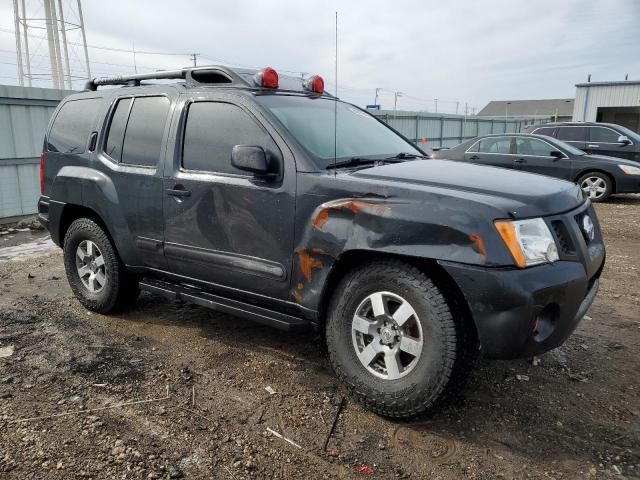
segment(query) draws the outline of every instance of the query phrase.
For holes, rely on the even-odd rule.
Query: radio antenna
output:
[[[337,112],[338,90],[338,13],[336,10],[335,15],[335,69],[334,73],[335,77],[334,107],[334,167],[333,169],[335,178],[337,171],[336,167],[337,161]]]

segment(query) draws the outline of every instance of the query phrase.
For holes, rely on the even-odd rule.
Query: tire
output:
[[[613,192],[613,185],[609,176],[600,172],[587,172],[578,179],[577,183],[588,198],[594,203],[600,202],[606,200]]]
[[[458,387],[465,381],[455,382],[456,372],[468,372],[460,363],[475,356],[461,354],[464,342],[452,315],[452,310],[435,284],[420,270],[403,262],[389,259],[372,262],[348,273],[340,282],[330,303],[326,326],[327,349],[332,367],[356,399],[367,408],[381,415],[396,418],[407,418],[417,416],[436,406],[439,400],[446,398],[449,385]],[[393,317],[399,320],[395,325],[398,331],[389,326]],[[379,293],[386,308],[380,309]],[[390,333],[401,331],[390,341]],[[355,318],[356,313],[368,322]],[[376,349],[382,351],[373,356]],[[384,327],[383,319],[389,322]],[[415,344],[421,339],[421,346]]]
[[[65,235],[63,246],[65,269],[69,283],[74,294],[83,306],[89,310],[104,314],[127,308],[136,301],[139,291],[137,279],[129,273],[119,257],[111,241],[100,225],[90,218],[81,218],[72,222]]]

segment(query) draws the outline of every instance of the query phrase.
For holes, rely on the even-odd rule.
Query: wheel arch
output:
[[[579,179],[585,175],[592,173],[598,173],[604,175],[608,178],[611,183],[612,189],[611,194],[616,193],[617,189],[616,182],[614,176],[608,172],[604,170],[596,168],[585,168],[575,176],[574,181],[576,183],[578,183]]]
[[[343,253],[335,262],[331,269],[323,287],[318,307],[318,323],[323,336],[329,305],[339,283],[342,278],[354,269],[366,263],[384,259],[397,259],[417,268],[431,279],[445,298],[452,311],[453,317],[461,320],[464,333],[470,333],[464,343],[471,344],[478,344],[478,332],[469,306],[460,288],[454,280],[436,260],[428,258],[414,257],[400,254],[362,250],[350,250]]]
[[[69,203],[64,205],[60,218],[57,238],[53,239],[58,245],[63,246],[65,236],[69,228],[74,221],[80,218],[88,218],[96,222],[104,231],[111,242],[115,245],[114,239],[107,225],[96,211],[88,207],[76,204],[71,204]]]

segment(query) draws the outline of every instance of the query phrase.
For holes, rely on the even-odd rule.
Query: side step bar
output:
[[[139,284],[141,290],[158,294],[173,300],[180,300],[202,306],[209,309],[242,317],[262,324],[271,326],[288,331],[308,328],[312,324],[307,320],[240,301],[219,296],[194,287],[176,283],[153,279],[145,278]]]

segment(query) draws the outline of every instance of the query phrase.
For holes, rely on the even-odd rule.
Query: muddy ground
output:
[[[106,317],[86,312],[73,297],[65,279],[60,252],[38,247],[7,262],[0,242],[0,478],[72,478],[321,479],[346,478],[511,479],[640,478],[640,196],[627,196],[597,206],[608,249],[608,261],[598,298],[574,335],[564,346],[533,361],[481,361],[471,380],[463,402],[414,422],[395,422],[380,418],[347,400],[326,452],[321,448],[344,393],[323,358],[314,333],[291,335],[197,307],[170,302],[145,293],[129,313]],[[275,437],[268,428],[294,443]]]

